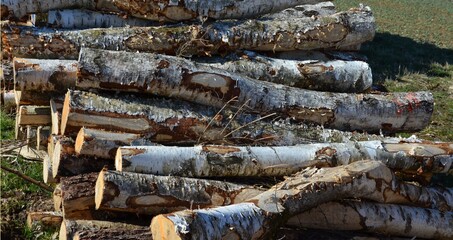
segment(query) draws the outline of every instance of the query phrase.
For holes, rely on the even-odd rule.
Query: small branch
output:
[[[1,169],[14,174],[31,183],[36,185],[45,190],[51,192],[53,192],[53,188],[45,184],[30,177],[24,174],[23,173],[7,167],[3,165],[1,165]]]

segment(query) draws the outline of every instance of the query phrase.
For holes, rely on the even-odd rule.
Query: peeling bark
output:
[[[86,128],[82,127],[77,135],[75,143],[75,152],[80,155],[111,159],[115,158],[117,148],[121,146],[134,145],[152,145],[152,143],[146,139],[143,135],[137,134],[117,132],[111,132],[98,129],[94,129]]]
[[[453,212],[442,212],[437,210],[412,207],[401,205],[380,204],[367,202],[349,201],[333,202],[326,203],[295,216],[288,220],[287,225],[308,228],[335,230],[344,230],[363,231],[388,235],[432,239],[449,239],[453,238]]]
[[[219,53],[223,53],[240,49],[267,51],[279,51],[346,48],[350,46],[354,46],[373,39],[375,32],[374,18],[371,13],[365,9],[355,9],[327,16],[313,17],[300,17],[297,9],[293,11],[286,11],[286,19],[281,19],[280,14],[275,17],[271,15],[255,20],[232,20],[218,21],[204,25],[180,25],[156,27],[147,27],[96,29],[61,31],[44,28],[38,28],[14,27],[2,29],[3,54],[18,57],[55,58],[77,59],[79,50],[82,46],[86,47],[113,50],[123,50],[135,52],[152,52],[186,56],[199,55],[204,56]]]
[[[119,148],[115,160],[115,167],[119,171],[135,172],[153,174],[192,177],[214,177],[223,176],[227,177],[238,176],[286,176],[297,172],[307,167],[316,166],[329,166],[346,165],[356,161],[365,160],[372,160],[381,161],[394,170],[416,174],[431,173],[453,173],[453,143],[406,143],[396,139],[388,139],[383,141],[370,141],[343,143],[322,143],[291,146],[275,146],[263,147],[211,145],[188,147],[160,146],[124,146]]]
[[[2,18],[11,17],[20,18],[29,13],[40,13],[55,9],[78,8],[85,8],[98,11],[113,12],[122,15],[127,15],[156,21],[175,22],[189,20],[195,20],[199,18],[227,19],[252,18],[268,13],[277,12],[287,8],[296,6],[302,4],[314,4],[322,1],[316,0],[306,0],[300,1],[294,0],[272,1],[254,0],[246,2],[233,0],[223,1],[181,1],[183,2],[163,1],[159,2],[151,1],[116,1],[112,0],[100,1],[76,1],[72,0],[58,1],[48,1],[44,0],[32,1],[4,0],[1,7]],[[332,3],[320,3],[318,7],[310,7],[315,9],[332,8]]]
[[[154,238],[181,239],[220,239],[233,236],[242,239],[258,239],[271,236],[283,224],[291,217],[326,202],[347,198],[356,198],[365,197],[377,190],[382,182],[391,184],[394,179],[392,172],[384,164],[374,161],[359,161],[345,166],[320,169],[307,169],[295,175],[276,185],[264,193],[250,199],[245,203],[208,209],[182,211],[154,217],[151,224],[151,230]]]
[[[17,119],[18,117],[17,124],[20,126],[46,126],[51,124],[50,111],[50,107],[48,106],[20,106],[19,110],[17,114]]]
[[[130,95],[115,96],[111,95],[89,93],[81,91],[69,91],[66,98],[62,115],[61,130],[63,134],[68,135],[77,132],[83,127],[138,134],[142,134],[145,138],[155,143],[176,144],[192,144],[200,142],[257,145],[290,145],[314,142],[340,142],[354,140],[382,139],[380,136],[357,133],[344,132],[301,124],[293,124],[288,121],[280,119],[270,115],[261,117],[257,115],[243,113],[237,110],[226,107],[222,110],[210,107],[193,104],[173,99],[169,100],[152,98],[146,98]]]
[[[77,231],[74,235],[73,240],[148,240],[152,239],[152,235],[149,229],[115,229],[109,228],[111,229],[89,230],[83,230]]]
[[[363,92],[372,86],[372,76],[371,69],[367,63],[360,61],[328,60],[311,59],[302,61],[272,58],[268,57],[249,51],[245,51],[242,56],[231,54],[228,59],[222,58],[212,58],[195,59],[196,62],[208,64],[213,67],[244,75],[251,78],[300,88],[320,91],[341,92]]]
[[[101,28],[135,26],[152,26],[156,25],[156,22],[139,19],[132,17],[124,17],[113,14],[107,14],[88,10],[80,9],[66,9],[62,10],[53,10],[48,12],[48,16],[47,21],[48,25],[54,28],[73,29]]]
[[[34,225],[39,224],[43,225],[44,226],[58,227],[61,225],[63,218],[61,214],[62,213],[54,212],[29,212],[27,215],[27,227],[31,229]]]
[[[148,228],[141,226],[130,224],[115,222],[102,221],[90,220],[69,220],[65,219],[62,223],[60,228],[60,232],[59,239],[62,240],[66,240],[73,239],[75,233],[79,231],[90,231],[94,232],[94,231],[110,229],[122,230],[126,231],[129,230],[133,231],[138,230],[149,230]]]
[[[342,130],[362,130],[370,132],[378,132],[382,130],[386,132],[415,131],[422,129],[428,124],[433,110],[433,97],[431,93],[425,92],[394,93],[378,94],[359,94],[333,93],[310,91],[252,79],[244,76],[204,65],[197,64],[187,59],[169,56],[145,53],[134,53],[88,49],[83,48],[79,61],[79,78],[77,82],[78,87],[86,89],[100,89],[139,92],[177,98],[206,105],[220,108],[233,98],[237,98],[236,106],[247,105],[247,109],[263,113],[275,113],[292,118],[297,121],[310,122]]]
[[[256,187],[211,180],[184,178],[169,176],[158,176],[132,173],[109,171],[101,171],[96,183],[96,195],[95,200],[97,209],[102,209],[153,215],[171,212],[186,209],[195,209],[233,204],[242,202],[265,191]]]

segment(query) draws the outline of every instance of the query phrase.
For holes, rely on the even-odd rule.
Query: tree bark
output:
[[[147,140],[143,135],[137,134],[117,132],[112,132],[106,131],[99,129],[93,129],[82,127],[77,135],[75,143],[75,152],[80,155],[111,159],[115,158],[117,148],[121,146],[134,145],[142,145],[153,144]]]
[[[228,59],[222,58],[210,58],[196,59],[195,61],[217,68],[240,74],[252,78],[300,88],[320,91],[341,92],[362,92],[370,88],[372,84],[372,74],[371,69],[367,63],[362,61],[329,60],[327,61],[316,59],[302,61],[272,58],[268,57],[249,51],[245,51],[242,56],[231,54]]]
[[[170,1],[157,2],[147,1],[120,2],[111,0],[95,2],[91,1],[76,1],[72,0],[62,1],[48,1],[42,0],[29,2],[14,0],[5,0],[2,4],[1,10],[3,15],[2,20],[6,17],[11,17],[20,18],[29,13],[41,13],[56,9],[84,8],[99,11],[113,12],[122,15],[128,15],[140,18],[163,22],[176,22],[190,20],[195,20],[199,18],[227,19],[248,18],[253,18],[268,13],[277,12],[287,8],[303,4],[312,4],[320,2],[319,0],[306,0],[300,1],[294,0],[274,1],[252,0],[247,3],[232,0],[226,1],[200,1],[202,2],[185,1],[181,3],[177,3]],[[324,3],[322,6],[329,5]]]
[[[227,177],[238,176],[242,177],[261,176],[286,176],[297,172],[307,167],[316,166],[329,166],[346,165],[359,160],[372,160],[381,161],[394,170],[415,174],[432,173],[453,173],[453,143],[404,143],[397,139],[387,139],[387,141],[370,141],[343,143],[322,143],[291,146],[246,147],[218,145],[209,145],[189,147],[159,146],[124,146],[119,148],[115,160],[116,170],[121,171],[188,177]]]
[[[39,224],[46,226],[57,227],[61,226],[61,225],[63,218],[60,212],[29,212],[27,215],[27,226],[31,229],[34,225]]]
[[[380,136],[356,133],[350,133],[310,126],[302,124],[292,124],[285,120],[279,120],[272,115],[262,117],[251,114],[242,113],[240,109],[236,110],[226,107],[220,110],[211,107],[201,106],[173,99],[169,100],[145,98],[137,96],[123,95],[119,97],[111,95],[89,93],[81,91],[68,91],[62,112],[61,133],[67,135],[77,132],[84,127],[131,133],[141,134],[154,143],[177,144],[192,144],[201,142],[214,143],[260,145],[290,145],[313,142],[339,142],[353,140],[381,139]]]
[[[351,201],[345,201],[341,202],[331,202],[323,204],[291,218],[286,225],[307,228],[338,230],[344,230],[363,231],[383,234],[393,236],[413,237],[431,239],[451,239],[453,236],[453,212],[442,212],[437,210],[412,207],[400,205],[380,204],[367,202]]]
[[[272,236],[278,228],[291,217],[326,202],[347,198],[356,198],[365,197],[379,189],[380,183],[391,183],[394,179],[392,172],[384,164],[374,161],[359,161],[346,166],[321,169],[307,169],[294,176],[290,177],[263,193],[250,199],[244,203],[210,209],[192,210],[187,210],[154,217],[151,224],[152,235],[157,239],[161,238],[174,239],[220,239],[233,236],[242,239],[259,239]]]
[[[17,116],[18,120],[17,122],[19,126],[47,126],[51,124],[50,111],[50,107],[48,106],[36,106],[33,105],[29,106],[20,106]]]
[[[74,235],[73,240],[147,240],[152,239],[152,235],[149,229],[132,229],[134,230],[129,229],[123,230],[125,229],[103,229],[99,230],[85,230],[77,231]]]
[[[265,191],[256,187],[211,180],[184,178],[169,176],[158,176],[132,173],[109,171],[102,170],[99,176],[96,183],[95,197],[96,209],[102,209],[153,215],[171,212],[186,209],[195,209],[233,204],[242,202]]]
[[[59,58],[76,59],[81,46],[101,49],[164,53],[166,54],[186,56],[199,55],[203,56],[243,49],[265,51],[280,51],[322,49],[336,49],[354,46],[373,39],[375,32],[374,18],[371,12],[364,9],[358,9],[342,12],[327,16],[313,17],[300,16],[297,9],[293,11],[287,11],[284,19],[278,13],[275,17],[271,15],[255,20],[232,20],[218,21],[204,25],[180,25],[157,27],[145,27],[123,28],[76,30],[72,31],[60,31],[43,28],[34,29],[23,27],[14,27],[7,29],[2,29],[2,41],[5,55],[12,55],[18,57],[51,58]]]
[[[429,124],[430,118],[433,111],[433,97],[430,92],[371,94],[359,94],[333,93],[310,91],[252,79],[244,76],[204,65],[197,64],[189,60],[175,57],[145,53],[133,53],[92,49],[83,48],[79,61],[80,66],[77,86],[84,89],[100,89],[141,92],[169,97],[174,97],[193,102],[220,108],[233,98],[237,98],[236,106],[247,105],[248,109],[264,113],[275,113],[301,121],[311,122],[341,130],[362,130],[370,132],[378,132],[382,130],[386,132],[415,131],[422,129]]]
[[[54,205],[54,210],[58,212],[62,212],[63,211],[62,204],[62,196],[61,183],[56,184],[56,185],[52,194],[52,197]]]
[[[133,231],[138,230],[149,230],[148,228],[141,226],[130,224],[115,222],[104,221],[88,220],[69,220],[65,219],[62,223],[60,228],[60,232],[59,239],[62,240],[66,240],[73,239],[75,233],[81,231],[94,231],[110,229],[122,230],[126,231],[129,230]]]
[[[7,113],[11,111],[12,108],[13,110],[16,106],[15,96],[14,91],[1,91],[1,106],[4,112],[5,111]]]

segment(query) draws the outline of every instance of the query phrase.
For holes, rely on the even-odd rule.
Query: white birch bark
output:
[[[416,131],[422,129],[429,123],[433,108],[433,95],[428,92],[393,93],[381,94],[359,94],[333,93],[310,91],[252,79],[245,76],[203,65],[197,64],[187,59],[157,54],[110,51],[84,48],[81,53],[79,61],[79,78],[76,85],[80,88],[87,89],[102,89],[122,91],[142,92],[150,94],[177,98],[206,105],[220,108],[233,98],[237,98],[236,106],[247,105],[248,109],[262,113],[275,113],[292,118],[297,121],[310,122],[341,130],[363,130],[369,132],[377,132]]]
[[[73,235],[73,240],[148,240],[152,239],[152,235],[149,229],[131,229],[123,230],[125,229],[120,229],[108,228],[110,229],[88,230],[82,230],[75,232],[74,237]]]
[[[16,107],[15,95],[13,90],[11,91],[1,91],[1,106],[4,111],[7,112],[12,111],[10,110]]]
[[[184,178],[172,176],[160,176],[122,172],[108,171],[101,171],[97,180],[95,190],[95,197],[96,209],[112,210],[117,211],[154,215],[186,209],[195,209],[233,204],[242,202],[263,192],[265,190],[256,187],[219,181],[211,180]]]
[[[359,160],[374,160],[383,162],[392,169],[420,174],[424,172],[451,173],[453,169],[453,143],[405,143],[389,139],[388,142],[382,141],[370,141],[343,143],[322,143],[291,146],[255,147],[248,146],[244,147],[237,146],[211,145],[188,147],[162,146],[124,146],[119,148],[115,160],[116,170],[121,171],[166,175],[194,177],[241,176],[286,176],[297,172],[307,167],[314,166],[327,166],[346,165]]]
[[[294,60],[280,59],[267,57],[250,51],[245,51],[243,56],[230,55],[229,60],[225,60],[225,58],[211,58],[197,59],[194,61],[208,64],[213,67],[244,75],[251,78],[277,83],[300,88],[322,91],[339,92],[362,92],[372,86],[372,76],[371,69],[367,63],[362,61],[327,60],[326,61],[315,59],[300,61]]]
[[[401,205],[381,204],[367,202],[353,201],[345,201],[341,202],[331,202],[323,204],[291,218],[286,225],[308,228],[335,230],[344,230],[363,231],[388,235],[393,236],[399,236],[429,239],[449,239],[453,238],[453,211],[443,212],[437,210],[413,207]]]

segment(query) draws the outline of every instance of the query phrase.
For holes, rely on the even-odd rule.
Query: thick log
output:
[[[61,213],[57,212],[31,212],[27,214],[27,226],[31,229],[34,225],[39,224],[44,226],[53,227],[60,227],[63,220]]]
[[[152,235],[149,229],[115,229],[109,228],[111,229],[89,230],[83,230],[77,231],[74,235],[73,240],[147,240],[152,239]]]
[[[80,155],[111,159],[115,158],[117,148],[121,146],[134,145],[142,145],[153,144],[146,139],[143,135],[130,133],[112,132],[107,131],[99,129],[93,129],[82,127],[77,135],[75,143],[75,152]]]
[[[115,27],[142,26],[155,26],[156,22],[130,17],[119,16],[119,15],[92,11],[83,9],[64,9],[62,10],[52,10],[48,12],[47,22],[49,26],[54,28],[73,29],[103,28]]]
[[[265,191],[256,187],[212,180],[185,178],[170,176],[158,176],[143,174],[109,171],[102,170],[100,173],[96,183],[95,197],[96,209],[100,208],[105,209],[126,212],[130,212],[153,215],[194,208],[195,209],[226,205],[242,202]]]
[[[214,177],[223,176],[227,177],[238,176],[242,177],[249,176],[286,176],[297,172],[307,167],[316,166],[329,166],[346,165],[359,160],[371,160],[382,161],[389,167],[395,170],[416,174],[429,173],[453,173],[453,143],[409,143],[401,142],[397,139],[390,139],[386,141],[370,141],[343,143],[323,143],[298,145],[294,146],[245,147],[218,145],[211,145],[188,147],[162,146],[124,146],[119,148],[115,160],[116,170],[121,171],[189,177]]]
[[[47,126],[51,124],[50,110],[50,106],[36,106],[30,105],[32,106],[20,106],[17,116],[18,119],[17,124],[20,126]]]
[[[429,124],[430,118],[433,111],[433,97],[430,92],[371,94],[361,94],[331,93],[306,90],[252,79],[245,76],[203,65],[198,64],[183,58],[147,53],[133,53],[83,48],[79,60],[80,70],[77,86],[86,89],[92,88],[125,91],[135,91],[169,97],[174,97],[193,102],[220,108],[233,98],[239,100],[233,104],[239,107],[244,104],[251,110],[263,113],[278,113],[296,120],[310,122],[342,130],[362,130],[370,132],[378,132],[382,130],[386,132],[415,131],[422,129]]]
[[[211,24],[201,25],[180,25],[157,27],[147,27],[96,29],[61,31],[44,28],[13,27],[6,29],[2,29],[2,40],[4,54],[19,57],[58,58],[77,59],[79,50],[82,46],[87,47],[114,50],[123,50],[135,52],[152,52],[186,56],[199,55],[203,56],[241,49],[268,51],[280,51],[322,49],[336,49],[354,46],[373,39],[375,32],[374,18],[371,12],[365,9],[358,9],[342,12],[327,16],[313,17],[300,16],[298,9],[292,11],[286,11],[286,18],[282,19],[278,13],[275,18],[271,15],[255,20],[233,20],[217,21]],[[290,23],[287,19],[291,19]]]
[[[381,183],[391,183],[395,180],[391,171],[382,163],[375,161],[359,161],[346,166],[320,169],[307,169],[295,175],[276,185],[264,193],[250,199],[245,203],[209,209],[193,210],[187,210],[154,217],[151,224],[152,236],[158,239],[162,238],[173,239],[220,239],[234,236],[240,239],[260,239],[264,237],[269,237],[283,224],[291,217],[326,202],[347,198],[356,198],[365,197],[379,189]]]
[[[362,92],[372,86],[372,74],[371,69],[368,64],[362,61],[327,60],[327,61],[316,59],[300,61],[294,60],[280,59],[267,57],[250,51],[245,51],[241,57],[235,54],[230,55],[228,59],[222,58],[209,58],[197,59],[194,61],[208,64],[213,67],[244,75],[251,78],[312,90],[336,92]]]
[[[95,231],[108,229],[125,230],[123,231],[131,230],[135,231],[136,230],[149,230],[149,228],[137,225],[123,223],[115,222],[104,221],[90,220],[71,220],[65,219],[62,223],[60,228],[59,237],[60,240],[66,240],[73,239],[75,233],[81,231],[90,231],[94,232]]]
[[[345,201],[341,202],[332,202],[326,203],[295,216],[288,220],[287,225],[297,227],[334,230],[342,230],[363,231],[388,235],[395,236],[413,237],[431,239],[449,239],[453,238],[453,211],[443,212],[438,210],[412,207],[402,205],[380,204],[367,202],[351,201]]]
[[[29,13],[40,13],[55,9],[78,8],[85,8],[98,11],[114,12],[121,15],[127,15],[157,21],[164,21],[175,22],[189,20],[195,20],[199,18],[227,19],[248,18],[253,18],[268,13],[277,12],[287,8],[303,4],[309,4],[321,2],[318,0],[307,0],[299,1],[295,0],[273,1],[254,0],[247,2],[228,0],[230,1],[205,1],[199,2],[185,1],[181,3],[177,3],[170,1],[155,2],[151,1],[144,1],[122,2],[110,0],[96,2],[90,1],[75,1],[71,0],[65,1],[47,1],[43,0],[35,1],[5,0],[1,5],[2,19],[14,17],[20,18]]]

